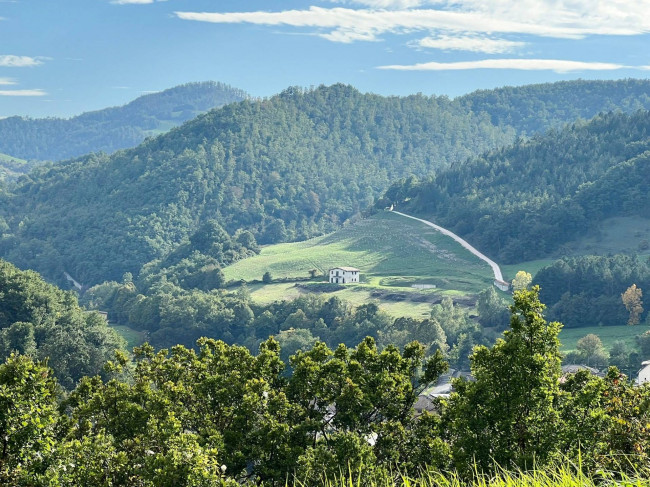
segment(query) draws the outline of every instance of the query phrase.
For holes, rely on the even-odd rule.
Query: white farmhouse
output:
[[[352,267],[338,267],[329,270],[329,283],[338,283],[343,284],[357,282],[358,284],[360,277],[360,270],[356,268]]]
[[[647,382],[650,382],[650,361],[646,361],[642,362],[642,367],[639,371],[638,373],[637,384],[640,385]]]

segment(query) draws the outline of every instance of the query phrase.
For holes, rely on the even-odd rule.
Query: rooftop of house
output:
[[[590,372],[595,375],[601,375],[598,369],[581,364],[568,364],[570,365],[565,365],[561,367],[562,373],[563,375],[576,373],[581,370],[586,370]]]
[[[342,266],[338,266],[340,267],[337,267],[330,269],[330,271],[335,270],[341,270],[351,272],[360,272],[360,270],[356,268],[352,267]]]

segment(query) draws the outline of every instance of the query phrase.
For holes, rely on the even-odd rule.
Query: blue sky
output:
[[[217,80],[241,88],[255,96],[270,96],[292,85],[306,86],[344,82],[368,92],[400,95],[418,93],[454,96],[482,88],[582,78],[589,79],[647,78],[650,74],[650,0],[287,0],[0,0],[0,115],[65,116],[125,103],[143,94],[192,81]]]

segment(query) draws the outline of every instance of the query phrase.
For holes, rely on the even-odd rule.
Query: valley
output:
[[[322,472],[334,473],[351,458],[383,483],[395,467],[419,475],[425,467],[460,473],[469,464],[493,473],[495,453],[504,467],[525,466],[531,458],[582,458],[575,441],[591,455],[588,468],[630,472],[609,460],[610,449],[645,466],[650,453],[648,392],[631,381],[650,352],[650,316],[642,297],[650,288],[650,81],[644,80],[566,82],[484,90],[452,99],[442,96],[380,96],[343,84],[307,88],[291,87],[269,98],[253,98],[223,83],[191,83],[140,98],[124,106],[62,119],[32,120],[15,117],[0,120],[0,150],[25,156],[26,160],[0,154],[0,266],[0,393],[9,391],[10,417],[19,409],[21,427],[53,425],[42,441],[56,447],[24,471],[57,480],[63,460],[75,475],[97,458],[110,458],[114,485],[129,485],[132,467],[155,465],[139,478],[157,479],[167,467],[174,487],[179,471],[191,464],[198,485],[291,485],[286,472],[298,472],[317,487]],[[360,283],[328,283],[330,268],[360,269]],[[560,365],[598,367],[600,375],[563,373]],[[81,472],[74,482],[50,485],[90,485]],[[28,412],[37,390],[40,416]],[[509,432],[513,425],[531,427],[523,436]],[[0,483],[10,475],[0,454]],[[606,438],[607,455],[593,438]],[[619,440],[631,431],[636,443]]]

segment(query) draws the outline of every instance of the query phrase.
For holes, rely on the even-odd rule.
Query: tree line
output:
[[[342,474],[365,486],[403,474],[455,470],[464,477],[501,468],[533,469],[561,461],[573,461],[585,472],[631,473],[647,464],[650,451],[650,388],[634,386],[613,367],[603,379],[584,371],[561,378],[558,333],[562,325],[545,321],[537,288],[515,292],[509,328],[493,346],[475,347],[471,357],[473,380],[459,379],[454,382],[455,390],[448,399],[439,400],[434,410],[416,416],[412,408],[419,389],[437,379],[448,367],[439,351],[427,356],[422,345],[413,341],[401,349],[390,345],[380,351],[372,338],[364,338],[354,349],[341,345],[333,349],[321,342],[292,354],[287,371],[277,340],[265,340],[255,355],[243,347],[201,338],[197,351],[180,346],[156,352],[149,344],[136,349],[133,362],[122,352],[105,366],[111,378],[87,377],[66,397],[56,397],[57,385],[50,369],[26,355],[14,354],[0,367],[0,430],[3,447],[0,456],[0,479],[4,484],[38,486],[106,485],[197,486],[247,484],[284,485],[295,480],[312,485]]]
[[[630,313],[622,301],[622,296],[632,285],[641,289],[650,289],[650,258],[646,257],[623,255],[610,256],[593,256],[565,257],[542,269],[535,275],[534,282],[541,287],[541,298],[549,307],[549,317],[564,322],[567,327],[603,326],[628,324]],[[647,318],[641,311],[632,324],[637,324]]]

